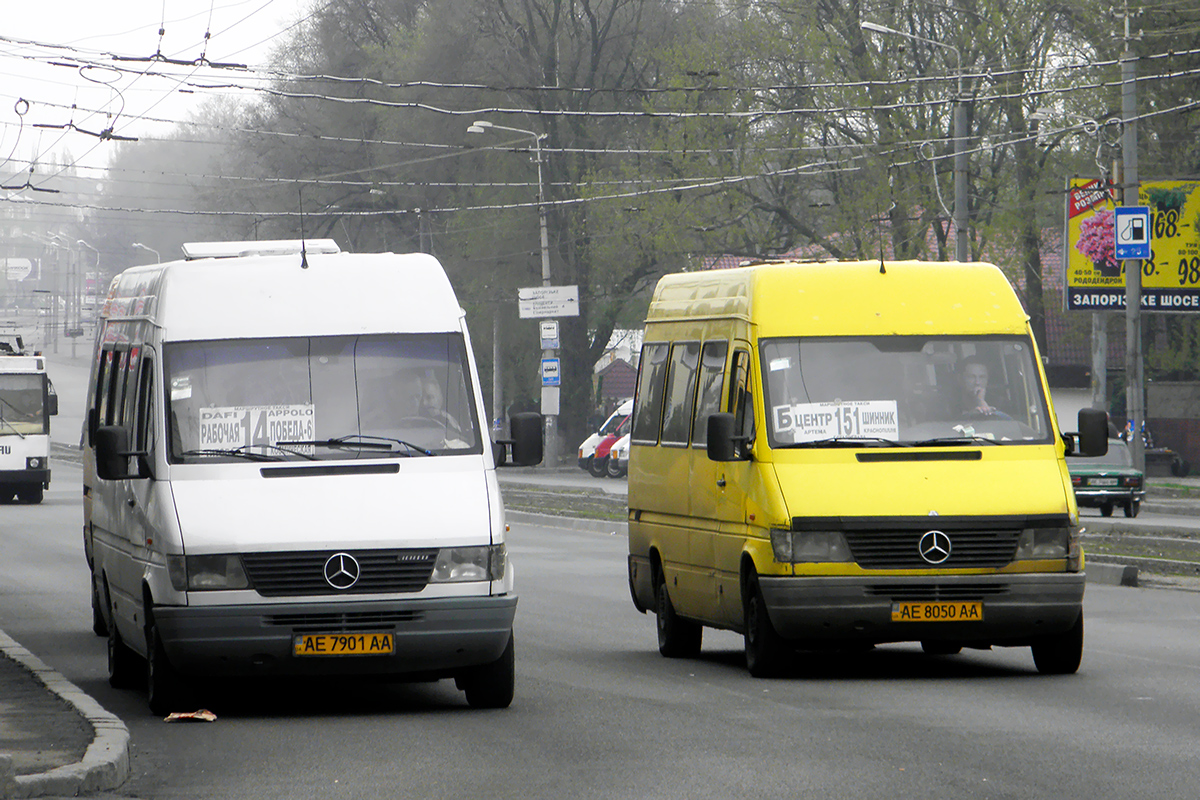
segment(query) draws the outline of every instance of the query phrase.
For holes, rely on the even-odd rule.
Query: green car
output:
[[[1098,507],[1104,517],[1112,516],[1114,506],[1121,505],[1127,517],[1136,517],[1145,494],[1144,473],[1134,468],[1130,451],[1126,442],[1120,439],[1110,439],[1107,455],[1098,457],[1073,457],[1067,462],[1077,503],[1080,507]]]

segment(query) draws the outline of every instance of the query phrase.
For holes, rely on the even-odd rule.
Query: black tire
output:
[[[166,653],[152,614],[148,611],[149,622],[146,629],[147,649],[148,653],[146,675],[148,702],[151,712],[158,716],[166,716],[174,711],[190,710],[184,707],[188,701],[185,681],[171,663]]]
[[[1102,516],[1107,517],[1111,517],[1113,513],[1114,508],[1112,503],[1105,503],[1100,506],[1100,511]]]
[[[626,474],[626,469],[619,467],[616,460],[610,456],[607,460],[606,469],[607,476],[611,478],[618,479],[622,477]]]
[[[500,658],[493,662],[466,670],[456,678],[456,686],[465,693],[468,704],[473,708],[490,709],[506,708],[511,705],[515,691],[515,662],[514,637],[510,631],[509,641]]]
[[[594,477],[600,478],[606,476],[608,457],[598,458],[593,456],[588,465],[588,472]]]
[[[92,583],[91,599],[92,615],[92,629],[95,635],[103,637],[108,635],[108,626],[105,620],[99,591],[93,578]]]
[[[115,617],[110,603],[109,623],[107,633],[107,655],[109,684],[115,688],[122,689],[136,687],[145,678],[145,664],[141,659],[124,641],[117,626]]]
[[[688,658],[696,656],[701,651],[703,629],[700,624],[680,617],[676,614],[670,599],[665,580],[660,580],[656,587],[656,622],[659,652],[666,658]]]
[[[24,486],[18,490],[17,495],[21,503],[29,504],[38,504],[43,501],[44,491],[43,486],[38,484]]]
[[[1072,628],[1063,633],[1044,637],[1032,646],[1033,661],[1040,674],[1059,675],[1073,674],[1078,671],[1081,662],[1084,636],[1083,616],[1082,611]]]
[[[961,644],[955,642],[936,640],[922,640],[920,644],[924,653],[931,655],[946,656],[959,654],[963,649]]]
[[[776,677],[782,671],[788,652],[786,642],[775,630],[770,620],[763,597],[756,583],[752,583],[748,590],[744,606],[744,642],[747,669],[753,677],[760,678]]]
[[[1124,512],[1126,517],[1131,518],[1137,517],[1140,510],[1140,501],[1136,500],[1126,501],[1124,505]]]

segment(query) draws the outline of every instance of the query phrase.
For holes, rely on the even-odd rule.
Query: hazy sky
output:
[[[205,88],[220,83],[254,84],[257,80],[242,73],[136,60],[114,61],[113,56],[147,58],[159,53],[167,58],[193,62],[203,57],[211,61],[263,66],[273,46],[286,39],[286,32],[324,0],[5,0],[0,21],[0,105],[0,155],[17,159],[47,158],[67,152],[85,166],[102,166],[113,144],[94,135],[111,127],[115,135],[138,136],[166,130],[169,121],[183,119],[208,96],[237,90]],[[206,48],[205,30],[212,32]],[[121,71],[104,66],[117,64]]]

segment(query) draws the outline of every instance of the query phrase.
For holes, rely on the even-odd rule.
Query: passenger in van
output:
[[[1008,415],[989,403],[986,397],[989,379],[988,366],[978,357],[967,357],[960,366],[958,373],[958,404],[955,417],[987,416],[1003,419],[1012,419]]]

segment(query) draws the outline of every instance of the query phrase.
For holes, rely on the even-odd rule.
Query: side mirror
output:
[[[130,452],[129,447],[129,430],[120,426],[104,426],[97,429],[95,439],[96,475],[103,480],[118,480],[149,477],[149,471],[143,459],[145,452]],[[137,457],[136,468],[131,470],[129,460],[131,456]]]
[[[1085,408],[1078,411],[1078,455],[1092,457],[1106,455],[1108,448],[1108,415],[1104,410]]]
[[[47,411],[48,415],[56,415],[59,413],[58,402],[58,398],[57,394],[52,393],[47,395],[46,401]]]
[[[745,460],[745,456],[740,452],[740,445],[747,441],[747,437],[736,435],[736,418],[732,413],[720,412],[709,415],[707,423],[707,438],[706,449],[708,458],[713,461],[720,462],[727,462]]]
[[[510,453],[513,464],[519,466],[535,466],[543,461],[543,419],[541,414],[534,412],[515,413],[510,420],[511,439],[498,440],[494,443],[497,447],[496,462],[497,466],[504,466]]]

